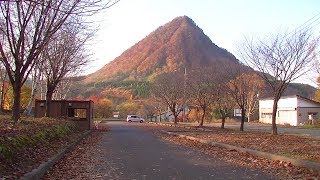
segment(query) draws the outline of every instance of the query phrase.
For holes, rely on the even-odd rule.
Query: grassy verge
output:
[[[42,118],[24,117],[15,125],[11,122],[11,116],[0,116],[0,178],[10,179],[14,179],[27,172],[49,158],[56,153],[67,144],[71,143],[74,140],[83,132],[80,129],[74,122],[63,119]]]
[[[69,121],[65,121],[58,124],[52,124],[52,126],[43,128],[36,127],[31,130],[27,133],[16,133],[18,134],[13,133],[2,135],[0,137],[0,159],[5,160],[9,160],[19,152],[24,150],[28,148],[31,148],[39,144],[44,144],[50,143],[50,141],[62,138],[75,131],[77,131],[77,128],[75,124]],[[27,121],[18,125],[20,126],[26,124],[30,125],[30,123],[35,126],[39,125],[40,127],[42,123],[39,124],[35,121]]]

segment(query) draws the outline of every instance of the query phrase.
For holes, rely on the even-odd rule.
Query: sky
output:
[[[285,31],[290,32],[310,24],[313,28],[315,34],[320,35],[320,0],[120,0],[117,4],[106,10],[96,15],[94,19],[99,30],[90,44],[90,48],[92,55],[92,62],[85,71],[85,74],[93,73],[120,55],[126,50],[144,38],[153,31],[176,17],[185,15],[191,18],[215,44],[227,50],[232,53],[237,57],[237,46],[243,41],[245,36],[262,38],[280,31]]]

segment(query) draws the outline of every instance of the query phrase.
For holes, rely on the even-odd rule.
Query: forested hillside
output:
[[[71,89],[70,98],[87,98],[98,95],[104,97],[110,98],[117,102],[122,102],[129,99],[136,99],[148,97],[150,89],[150,82],[157,76],[164,73],[168,73],[180,70],[183,74],[184,69],[187,71],[195,67],[217,66],[226,71],[232,66],[240,64],[236,57],[226,50],[217,46],[211,40],[196,24],[193,20],[186,16],[182,16],[176,18],[164,25],[158,28],[133,46],[128,49],[112,61],[97,71],[75,82]],[[297,94],[310,98],[314,95],[315,88],[307,85],[297,84],[293,84],[288,87],[285,95]],[[269,96],[266,89],[264,96]],[[228,61],[228,66],[223,65]],[[249,67],[247,71],[252,71]]]

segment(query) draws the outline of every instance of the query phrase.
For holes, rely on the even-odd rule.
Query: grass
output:
[[[320,131],[320,123],[318,123],[313,125],[309,124],[306,124],[302,126],[303,128],[308,129],[319,129]]]
[[[19,152],[25,149],[30,148],[39,144],[44,144],[48,143],[52,140],[62,138],[73,132],[78,131],[77,125],[70,121],[54,119],[50,118],[44,118],[22,117],[21,120],[17,122],[19,123],[13,124],[10,116],[6,115],[0,115],[0,159],[9,159]]]

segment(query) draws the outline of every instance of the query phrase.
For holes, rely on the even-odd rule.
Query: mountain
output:
[[[173,71],[180,68],[189,67],[195,65],[203,65],[215,62],[231,61],[238,64],[238,60],[230,53],[226,50],[215,45],[194,22],[193,20],[186,16],[182,16],[176,18],[164,25],[158,28],[143,39],[127,50],[114,60],[86,78],[86,83],[95,82],[104,82],[130,80],[145,80],[156,74]]]
[[[147,97],[150,88],[148,80],[159,74],[173,71],[184,68],[191,68],[194,66],[205,66],[211,64],[224,68],[218,64],[228,61],[230,65],[239,63],[235,56],[230,53],[226,50],[213,43],[208,36],[204,34],[203,30],[198,27],[193,20],[186,16],[182,16],[176,18],[162,26],[158,28],[143,39],[125,51],[111,62],[107,64],[97,71],[85,77],[75,84],[71,89],[72,93],[70,98],[80,96],[87,98],[93,95],[101,95],[105,97],[112,98],[117,97],[117,102],[121,102],[128,98],[141,97]],[[284,95],[290,95],[297,94],[309,98],[313,96],[316,89],[308,85],[296,84],[290,84]],[[270,93],[272,90],[265,90]],[[270,95],[267,93],[265,95]]]

